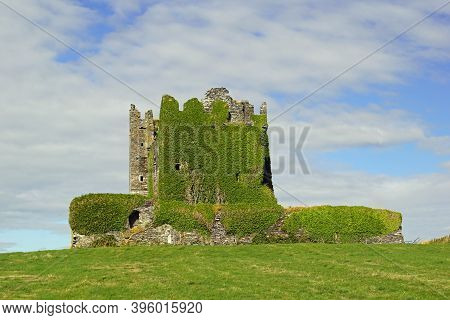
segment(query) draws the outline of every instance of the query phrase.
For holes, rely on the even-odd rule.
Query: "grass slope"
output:
[[[440,244],[426,245],[379,245],[347,244],[337,245],[315,244],[281,244],[222,247],[194,246],[164,246],[104,248],[0,254],[0,299],[7,299],[441,299],[450,297],[450,255],[449,246]]]

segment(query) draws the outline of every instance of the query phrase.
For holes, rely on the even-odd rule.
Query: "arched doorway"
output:
[[[135,210],[133,210],[128,219],[129,224],[130,228],[133,228],[139,221],[139,211]]]

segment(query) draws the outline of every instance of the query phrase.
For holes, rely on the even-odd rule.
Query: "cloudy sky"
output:
[[[201,97],[209,87],[226,86],[235,98],[249,100],[257,106],[264,100],[268,101],[271,132],[271,148],[277,197],[283,205],[350,204],[394,209],[403,213],[406,240],[425,239],[450,234],[450,41],[450,4],[384,48],[281,116],[292,105],[444,4],[446,0],[420,1],[294,1],[195,1],[95,0],[91,1],[1,0],[0,5],[0,236],[0,252],[61,248],[69,247],[68,206],[74,196],[91,192],[128,192],[128,110],[131,102],[143,110],[154,107],[167,92],[182,102],[191,97]],[[304,127],[311,127],[302,151],[311,174],[303,174],[298,159],[292,159],[289,146],[297,144]],[[112,75],[107,74],[62,45],[43,30],[71,46]]]

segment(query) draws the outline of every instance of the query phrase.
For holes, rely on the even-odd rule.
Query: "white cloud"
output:
[[[441,166],[446,169],[450,170],[450,161],[449,161],[442,163]]]
[[[319,6],[307,1],[275,6],[267,2],[263,5],[230,1],[226,3],[213,1],[200,5],[192,3],[173,7],[170,2],[162,2],[154,5],[144,14],[136,19],[135,24],[109,36],[103,43],[104,51],[97,57],[102,65],[110,65],[120,77],[131,81],[142,90],[146,89],[139,79],[155,79],[153,90],[169,91],[186,98],[194,92],[199,94],[212,84],[224,84],[238,95],[249,95],[253,98],[270,91],[300,94],[311,90],[352,64],[425,15],[430,9],[412,5],[408,7],[381,2],[362,5],[357,2],[349,2],[341,6],[325,3]],[[321,94],[344,87],[362,88],[372,83],[400,82],[405,73],[417,71],[416,58],[429,49],[423,47],[423,41],[434,45],[432,50],[448,52],[448,42],[419,39],[412,33],[404,36],[406,41],[400,41],[401,47],[395,44],[378,53],[341,78]],[[436,22],[423,25],[429,35],[439,34],[445,26]],[[375,11],[377,19],[373,19]]]
[[[386,146],[403,143],[422,141],[425,136],[423,124],[412,115],[402,110],[386,110],[378,106],[360,107],[354,107],[336,104],[332,106],[298,107],[298,119],[293,121],[279,120],[270,125],[270,132],[275,134],[273,143],[279,148],[284,148],[278,143],[280,140],[279,135],[281,131],[286,138],[298,141],[303,128],[307,126],[311,128],[310,134],[307,138],[305,146],[307,149],[330,150],[342,148],[365,146]],[[294,137],[290,137],[289,133],[292,127],[296,128]]]
[[[424,139],[420,142],[422,147],[423,147],[432,151],[438,154],[450,154],[450,136],[438,136],[434,137],[429,137]]]

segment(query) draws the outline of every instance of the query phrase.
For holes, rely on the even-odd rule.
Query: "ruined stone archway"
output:
[[[130,214],[128,218],[129,226],[131,228],[132,228],[138,224],[139,222],[140,215],[139,211],[135,210],[133,210],[131,214]]]

